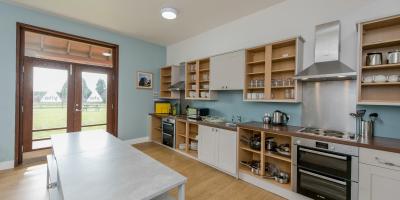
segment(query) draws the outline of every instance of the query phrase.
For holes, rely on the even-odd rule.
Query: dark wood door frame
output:
[[[115,44],[105,42],[75,35],[52,30],[18,22],[16,25],[16,90],[15,117],[15,154],[14,158],[15,162],[15,166],[22,164],[22,160],[23,151],[22,147],[23,141],[23,135],[22,106],[24,94],[23,81],[23,75],[25,40],[25,32],[28,31],[43,34],[76,41],[104,47],[112,49],[112,63],[113,61],[112,76],[109,77],[113,80],[109,87],[113,87],[114,93],[110,102],[113,102],[113,114],[112,119],[113,125],[112,129],[108,130],[111,133],[116,136],[118,136],[117,129],[118,131],[118,93],[119,59],[119,46]]]

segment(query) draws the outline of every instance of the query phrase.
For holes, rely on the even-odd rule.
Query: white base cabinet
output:
[[[236,132],[222,129],[200,125],[198,130],[199,134],[198,153],[198,159],[203,162],[214,167],[234,176],[237,176],[237,152],[236,150],[237,146]]]
[[[363,149],[363,147],[360,151],[359,181],[359,200],[395,200],[400,199],[400,154],[368,149]]]

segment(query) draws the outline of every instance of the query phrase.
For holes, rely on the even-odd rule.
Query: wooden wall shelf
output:
[[[301,83],[293,78],[302,67],[303,41],[300,37],[298,37],[269,44],[252,48],[246,50],[245,83],[243,101],[258,102],[301,102]],[[273,84],[274,80],[278,80],[279,84],[275,85]],[[289,85],[287,85],[287,80],[291,80]]]
[[[394,17],[389,17],[366,22],[358,24],[359,40],[359,64],[357,86],[358,84],[358,104],[369,105],[400,105],[400,82],[382,82],[364,83],[363,78],[368,77],[379,75],[389,76],[390,75],[400,75],[400,63],[396,64],[387,64],[387,58],[388,52],[394,51],[400,49],[400,16],[392,16]],[[382,53],[382,65],[368,66],[366,61],[368,53]]]
[[[200,60],[190,61],[186,63],[185,70],[185,99],[192,100],[213,100],[216,98],[216,94],[210,90],[210,58],[206,58]]]
[[[170,90],[170,86],[178,82],[179,80],[179,67],[177,66],[168,66],[160,68],[160,91],[159,98],[162,99],[179,99],[179,92]]]

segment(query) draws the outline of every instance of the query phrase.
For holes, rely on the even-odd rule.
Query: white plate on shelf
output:
[[[387,76],[381,75],[377,75],[374,77],[374,81],[378,83],[386,82],[387,80]]]

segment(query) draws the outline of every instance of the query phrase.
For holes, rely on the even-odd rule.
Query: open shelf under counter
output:
[[[249,147],[243,146],[238,147],[243,150],[258,154],[261,154],[261,151],[252,149]]]
[[[254,177],[258,179],[272,184],[285,189],[287,190],[291,190],[291,182],[290,182],[287,184],[281,184],[277,182],[273,179],[264,178],[263,176],[253,174],[249,168],[243,165],[242,164],[239,168],[239,173],[241,173]]]
[[[249,65],[261,64],[265,63],[265,60],[258,60],[256,61],[250,61],[246,63]]]
[[[247,73],[247,75],[263,75],[266,73],[264,72],[251,72]]]
[[[277,159],[283,161],[290,163],[292,162],[291,158],[287,156],[279,155],[279,154],[275,152],[269,151],[266,150],[264,154],[265,156]]]

